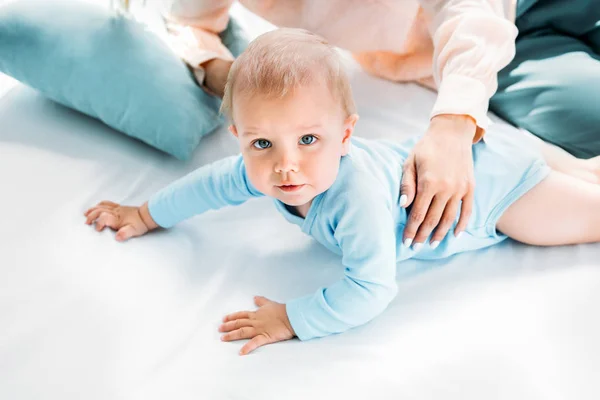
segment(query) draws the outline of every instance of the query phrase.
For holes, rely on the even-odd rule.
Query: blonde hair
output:
[[[334,99],[339,100],[347,116],[354,114],[356,110],[348,78],[344,70],[336,50],[323,38],[306,30],[300,29],[282,28],[263,34],[250,43],[248,47],[234,62],[229,72],[221,108],[221,112],[231,119],[233,114],[233,95],[245,94],[250,95],[259,94],[275,98],[283,98],[298,87],[303,87],[318,82],[326,83],[329,87]]]

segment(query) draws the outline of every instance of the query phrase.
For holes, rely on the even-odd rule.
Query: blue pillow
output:
[[[102,6],[70,0],[20,0],[0,7],[0,71],[34,88],[55,101],[101,120],[108,125],[182,160],[189,159],[202,137],[215,129],[223,120],[218,111],[221,100],[204,92],[196,83],[191,72],[160,38],[135,21],[116,16]],[[231,36],[231,29],[223,34]]]

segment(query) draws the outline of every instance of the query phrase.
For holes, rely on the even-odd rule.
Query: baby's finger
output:
[[[241,311],[239,312],[233,313],[228,315],[223,318],[223,322],[226,322],[238,319],[250,319],[250,314],[252,314],[248,311]]]
[[[89,217],[90,214],[99,209],[97,208],[99,207],[95,206],[90,208],[84,213],[84,216]]]
[[[88,214],[86,221],[86,224],[90,225],[93,222],[97,219],[104,210],[102,209],[96,209],[98,208],[94,209]]]
[[[119,206],[119,204],[109,201],[102,201],[98,204],[101,206],[105,206],[110,208],[114,208]]]
[[[219,328],[219,332],[228,332],[233,331],[239,329],[243,327],[253,326],[253,322],[251,320],[247,319],[238,319],[236,320],[235,320],[223,323]]]
[[[246,355],[258,348],[265,345],[270,343],[269,339],[267,339],[267,337],[263,335],[260,335],[256,336],[243,346],[241,350],[240,351],[240,355]]]
[[[254,299],[255,305],[259,307],[261,307],[271,302],[272,301],[262,296],[255,296]]]
[[[115,208],[115,203],[105,202],[101,202],[96,205],[88,209],[84,214],[84,216],[86,216],[96,209],[102,209],[111,210]]]
[[[102,211],[100,215],[96,221],[96,229],[99,233],[101,231],[107,226],[112,228],[117,226],[117,221],[118,223],[116,216],[108,212],[104,211]]]
[[[256,334],[256,329],[253,327],[243,327],[237,330],[227,333],[221,337],[221,340],[226,342],[253,338]]]
[[[88,216],[87,214],[86,224],[90,225],[91,223],[97,219],[102,212],[107,212],[112,213],[112,210],[105,207],[96,206],[87,211]]]
[[[118,230],[116,236],[115,234],[115,239],[120,242],[127,240],[132,237],[137,236],[137,232],[133,226],[131,225],[126,225]],[[117,228],[112,228],[115,229]]]

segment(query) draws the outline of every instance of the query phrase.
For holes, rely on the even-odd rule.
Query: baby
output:
[[[255,297],[257,311],[242,311],[226,316],[219,328],[225,341],[249,339],[240,353],[245,355],[263,345],[297,337],[306,340],[341,332],[366,323],[384,311],[396,294],[396,264],[408,258],[437,259],[493,245],[509,237],[533,245],[558,245],[600,241],[600,187],[551,170],[540,156],[510,137],[514,130],[495,127],[473,149],[476,183],[474,206],[469,223],[461,236],[449,235],[442,240],[429,243],[402,243],[408,211],[399,204],[402,166],[416,140],[403,144],[354,138],[353,132],[358,119],[348,80],[335,50],[321,38],[303,30],[281,29],[262,35],[232,65],[221,110],[231,119],[230,131],[239,140],[241,155],[227,158],[198,169],[155,194],[141,207],[128,207],[105,201],[86,211],[87,224],[95,223],[98,232],[107,227],[117,231],[115,239],[122,241],[161,227],[169,228],[181,221],[209,210],[240,204],[254,197],[270,196],[283,216],[327,248],[341,255],[345,274],[343,279],[313,293],[281,304],[262,297]],[[450,217],[456,226],[459,215]]]

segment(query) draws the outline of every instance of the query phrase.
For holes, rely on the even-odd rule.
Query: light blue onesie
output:
[[[338,176],[330,189],[314,198],[306,218],[295,216],[281,201],[275,200],[276,207],[289,222],[296,224],[307,234],[332,251],[341,255],[345,271],[343,279],[306,296],[288,301],[286,307],[289,319],[298,337],[302,340],[338,333],[367,322],[382,312],[396,295],[396,263],[409,258],[426,259],[439,259],[464,251],[482,248],[498,243],[507,237],[496,231],[496,223],[507,207],[546,177],[550,171],[539,154],[524,147],[524,142],[514,138],[514,130],[495,126],[495,132],[487,133],[485,140],[473,146],[476,185],[474,210],[466,230],[458,240],[450,232],[435,250],[426,245],[418,252],[402,245],[402,235],[407,219],[407,210],[399,206],[399,191],[403,163],[417,139],[402,144],[353,138],[350,154],[342,158]],[[183,220],[210,210],[230,205],[238,205],[251,198],[262,196],[248,180],[242,156],[233,156],[200,168],[170,185],[153,196],[149,202],[149,212],[158,225],[168,228]]]

